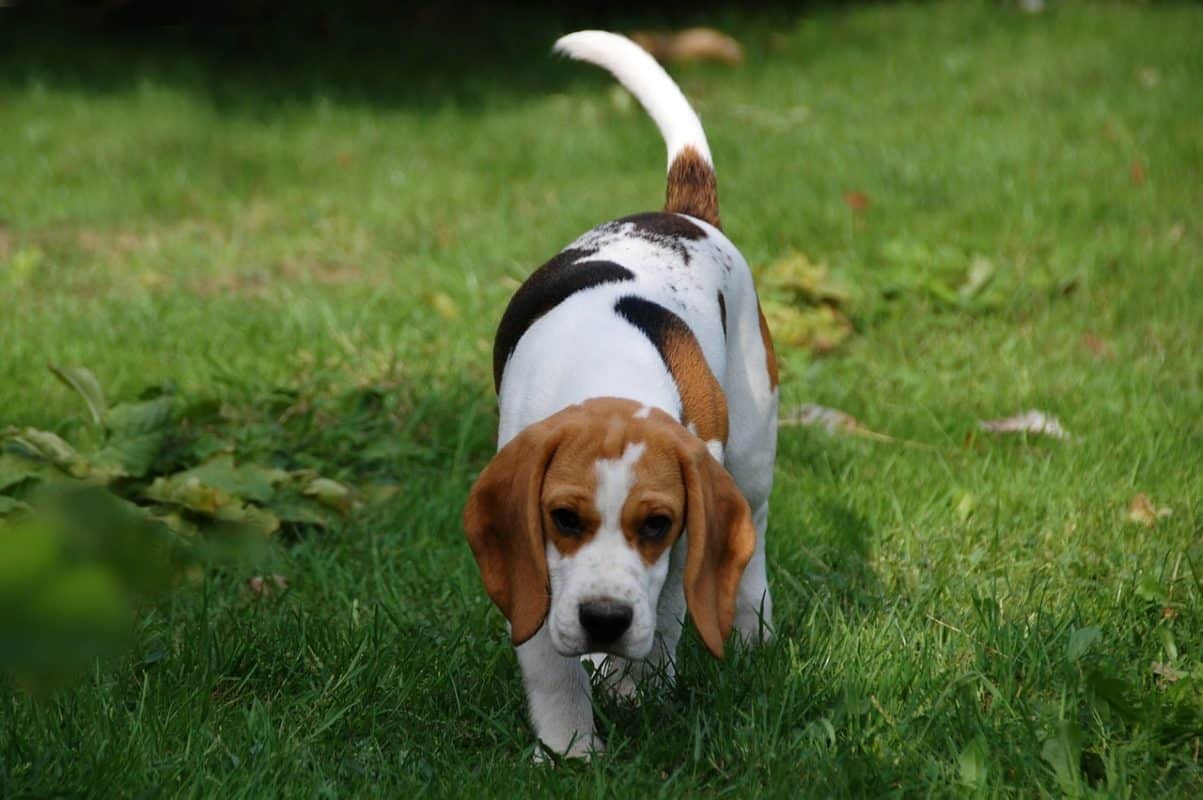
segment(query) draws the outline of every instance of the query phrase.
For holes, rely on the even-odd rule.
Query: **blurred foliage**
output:
[[[153,388],[134,401],[108,405],[98,379],[85,367],[51,368],[56,376],[81,396],[97,435],[91,445],[76,447],[54,432],[27,427],[0,428],[0,669],[35,687],[55,683],[95,657],[118,651],[131,623],[131,610],[162,595],[187,576],[198,577],[203,565],[250,554],[272,533],[327,527],[352,510],[357,498],[350,488],[311,469],[288,470],[237,460],[232,446],[213,436],[204,423],[216,413],[210,404],[183,405],[167,388]]]

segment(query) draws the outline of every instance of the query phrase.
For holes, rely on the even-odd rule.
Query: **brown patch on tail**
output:
[[[683,213],[705,221],[717,228],[721,228],[718,206],[717,183],[715,172],[710,164],[691,146],[685,146],[673,161],[668,170],[665,211],[673,213]]]
[[[768,374],[771,388],[775,389],[778,385],[778,366],[771,334],[767,321],[758,303],[757,302],[760,333],[765,351],[766,367]]]

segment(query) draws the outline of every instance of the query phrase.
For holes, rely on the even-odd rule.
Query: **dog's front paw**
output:
[[[604,743],[594,734],[575,736],[565,747],[557,748],[542,740],[538,740],[533,756],[534,763],[540,765],[554,765],[561,759],[577,759],[588,761],[593,757],[604,753]]]
[[[736,615],[734,626],[735,631],[741,642],[747,648],[761,647],[771,643],[774,637],[774,632],[764,617],[759,611],[751,612],[745,612],[739,611]]]
[[[639,706],[639,680],[636,674],[640,665],[617,656],[603,656],[599,654],[585,655],[582,660],[592,665],[594,680],[598,681],[598,686],[607,696],[620,702],[634,706]]]

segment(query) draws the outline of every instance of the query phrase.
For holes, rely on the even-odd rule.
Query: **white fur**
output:
[[[630,605],[633,611],[631,626],[608,650],[612,653],[638,659],[646,657],[652,648],[656,626],[656,610],[660,592],[668,572],[667,553],[649,568],[638,552],[624,536],[621,526],[621,513],[635,479],[633,468],[645,450],[644,443],[630,443],[620,459],[597,461],[598,484],[595,505],[601,515],[601,524],[591,540],[570,556],[561,555],[554,545],[548,544],[547,553],[552,599],[547,624],[554,649],[563,656],[583,655],[588,652],[589,638],[579,621],[579,608],[582,603],[601,600],[613,600]]]
[[[744,258],[722,232],[701,220],[684,217],[705,232],[704,238],[663,240],[640,235],[630,223],[608,223],[591,230],[569,246],[589,252],[588,259],[618,263],[635,274],[635,280],[605,284],[577,292],[536,320],[521,337],[506,363],[499,388],[499,449],[525,428],[571,405],[596,397],[624,397],[643,404],[634,416],[646,416],[654,406],[680,419],[683,405],[676,384],[651,340],[613,310],[617,299],[632,294],[670,309],[688,325],[725,394],[729,411],[728,442],[706,442],[712,454],[725,465],[751,506],[758,535],[755,552],[740,581],[735,628],[745,643],[762,642],[771,635],[772,605],[766,580],[764,543],[776,445],[777,390],[769,382],[752,275]],[[580,661],[587,641],[579,622],[579,602],[595,599],[630,601],[634,614],[631,626],[606,656],[583,656],[601,667],[604,685],[628,698],[657,676],[673,681],[675,653],[687,610],[682,581],[688,533],[649,568],[621,534],[620,515],[642,447],[629,447],[619,460],[599,462],[597,504],[604,521],[593,539],[568,558],[551,545],[546,548],[552,600],[547,622],[517,650],[535,732],[546,748],[572,756],[587,756],[602,749],[593,728],[590,683]],[[555,50],[608,68],[644,105],[666,139],[670,161],[689,144],[709,161],[710,153],[699,121],[676,85],[650,56],[624,37],[588,30],[559,39]],[[727,328],[724,334],[717,301],[720,292],[726,301]]]
[[[669,167],[685,146],[691,146],[709,163],[713,164],[707,141],[700,120],[679,88],[650,54],[626,37],[608,32],[591,30],[573,33],[560,38],[554,45],[555,51],[575,59],[592,63],[609,71],[641,104],[654,121],[666,143]]]

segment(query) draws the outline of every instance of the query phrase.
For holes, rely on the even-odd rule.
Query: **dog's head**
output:
[[[599,398],[573,406],[525,429],[502,448],[476,481],[464,511],[464,526],[489,596],[510,621],[514,644],[522,644],[547,623],[554,648],[564,656],[603,651],[633,658],[645,657],[653,646],[658,598],[668,573],[670,550],[681,535],[686,534],[684,586],[689,613],[709,650],[720,658],[733,621],[735,599],[742,571],[753,553],[756,535],[749,507],[729,474],[700,441],[666,413],[623,399]]]

